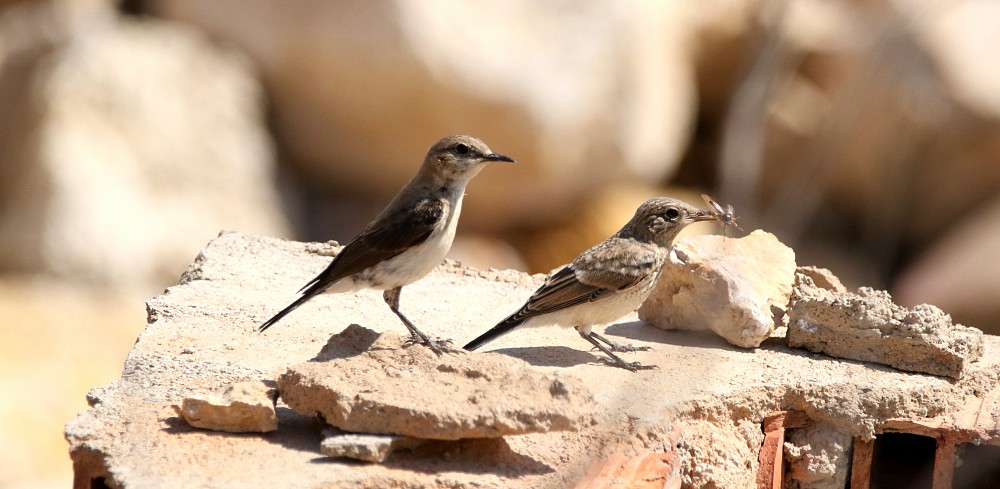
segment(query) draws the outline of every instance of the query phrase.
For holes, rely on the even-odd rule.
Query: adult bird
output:
[[[413,339],[426,345],[440,355],[441,348],[404,316],[399,309],[401,288],[423,277],[442,261],[452,245],[466,187],[470,180],[490,162],[515,162],[511,158],[494,152],[478,138],[465,135],[444,137],[431,147],[417,173],[390,202],[387,207],[335,256],[329,266],[300,289],[301,296],[261,325],[258,331],[263,332],[304,303],[322,293],[337,293],[369,289],[384,290],[383,299],[408,329]]]
[[[575,327],[581,337],[609,356],[614,365],[634,371],[653,367],[625,361],[613,352],[644,350],[649,348],[618,344],[591,330],[596,325],[606,325],[635,310],[644,302],[653,288],[675,238],[684,227],[698,221],[717,220],[718,216],[711,212],[700,210],[681,201],[658,196],[643,203],[629,222],[610,238],[579,255],[573,262],[547,277],[543,285],[533,293],[522,307],[492,328],[463,347],[467,350],[474,350],[516,328],[552,325]]]

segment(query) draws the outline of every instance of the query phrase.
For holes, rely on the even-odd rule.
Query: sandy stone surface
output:
[[[276,392],[262,382],[238,382],[224,387],[221,391],[184,398],[181,405],[173,405],[174,410],[192,426],[211,430],[235,433],[248,432],[269,432],[277,429],[277,420],[274,407],[274,399]]]
[[[983,355],[983,334],[979,329],[953,324],[951,317],[935,306],[923,304],[910,309],[895,304],[888,292],[862,287],[856,293],[831,291],[813,286],[811,280],[800,277],[793,302],[788,313],[788,340],[791,347],[804,348],[836,357],[880,363],[904,370],[961,378],[969,364]]]
[[[638,312],[640,320],[664,329],[713,330],[733,345],[749,348],[757,347],[770,336],[782,314],[791,292],[795,269],[795,253],[771,234],[757,229],[744,237],[736,239],[723,236],[700,236],[681,239],[675,245],[653,291]]]
[[[357,325],[350,325],[345,331],[333,336],[314,361],[291,366],[277,381],[281,399],[295,411],[307,416],[318,414],[326,422],[345,431],[364,433],[404,435],[423,439],[454,440],[465,438],[485,438],[553,431],[576,431],[593,423],[592,413],[596,407],[591,393],[580,379],[534,370],[523,360],[496,353],[478,354],[458,350],[439,356],[419,343],[404,345],[404,339],[394,332],[378,333]]]
[[[842,360],[787,347],[783,338],[771,338],[752,351],[734,347],[716,336],[651,328],[628,316],[606,330],[607,336],[653,349],[624,355],[660,369],[631,372],[605,365],[599,354],[581,349],[578,335],[571,329],[546,328],[517,330],[490,344],[491,351],[522,359],[539,371],[580,378],[593,393],[595,423],[575,432],[550,432],[491,439],[436,441],[395,453],[383,464],[366,465],[326,457],[319,451],[325,425],[278,402],[279,430],[265,434],[227,434],[192,428],[169,407],[187,397],[239,381],[274,380],[289,367],[312,359],[330,337],[354,322],[373,330],[406,333],[376,292],[319,296],[261,336],[254,329],[295,295],[295,291],[330,261],[317,252],[331,247],[233,233],[224,234],[207,245],[178,284],[148,302],[148,324],[125,363],[121,380],[89,392],[90,407],[65,427],[76,472],[76,487],[83,488],[100,479],[111,487],[447,487],[528,488],[569,487],[585,476],[593,463],[619,454],[677,451],[684,481],[695,486],[748,487],[753,485],[763,416],[775,410],[797,409],[847,435],[871,438],[887,418],[934,415],[955,411],[969,395],[988,391],[1000,378],[1000,338],[984,336],[984,357],[969,365],[962,380],[908,373],[869,363]],[[485,272],[446,264],[403,291],[401,309],[427,333],[461,342],[471,339],[518,307],[544,278],[511,271]],[[433,390],[433,384],[414,377],[420,387]]]

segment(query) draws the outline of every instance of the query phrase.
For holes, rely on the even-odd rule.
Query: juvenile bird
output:
[[[466,187],[470,180],[490,162],[515,162],[511,158],[494,152],[476,137],[457,135],[443,138],[431,147],[417,173],[400,191],[380,214],[356,237],[340,250],[328,267],[299,290],[301,296],[261,325],[258,331],[263,332],[296,308],[321,293],[340,293],[368,288],[384,291],[383,298],[390,308],[406,326],[414,340],[426,345],[440,355],[442,349],[413,325],[399,310],[401,288],[423,277],[442,261],[452,245]]]
[[[522,307],[488,331],[464,346],[465,350],[474,350],[516,328],[548,325],[573,326],[584,339],[609,356],[614,365],[631,370],[654,368],[634,362],[626,362],[613,352],[645,350],[649,348],[618,344],[592,331],[593,326],[608,324],[638,308],[649,295],[668,255],[673,240],[684,227],[694,222],[719,219],[714,213],[697,209],[683,202],[671,198],[657,197],[643,203],[629,222],[610,238],[584,252],[571,263],[548,277],[542,286],[536,290]]]

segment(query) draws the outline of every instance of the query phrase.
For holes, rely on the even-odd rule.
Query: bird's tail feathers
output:
[[[306,286],[308,288],[303,295],[287,306],[261,325],[258,329],[258,332],[262,333],[285,316],[303,304],[326,289],[326,287],[316,287],[317,283],[314,281]]]
[[[518,314],[515,314],[502,321],[492,328],[467,344],[463,348],[468,351],[473,351],[484,345],[509,332],[518,326],[524,323],[524,318],[517,318]]]

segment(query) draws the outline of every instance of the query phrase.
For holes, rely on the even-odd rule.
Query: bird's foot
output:
[[[658,369],[659,367],[655,365],[645,365],[638,362],[628,362],[616,356],[605,359],[605,362],[610,365],[626,369],[633,372],[640,370],[649,370]]]
[[[591,336],[607,345],[610,350],[614,352],[627,352],[646,351],[650,351],[652,348],[648,346],[643,346],[618,343],[596,333],[591,332]]]
[[[452,340],[448,339],[433,339],[433,340],[426,336],[419,336],[415,334],[411,334],[411,336],[408,340],[404,342],[404,347],[415,344],[420,344],[425,346],[435,353],[439,357],[446,353],[453,353],[459,351],[454,346]]]

